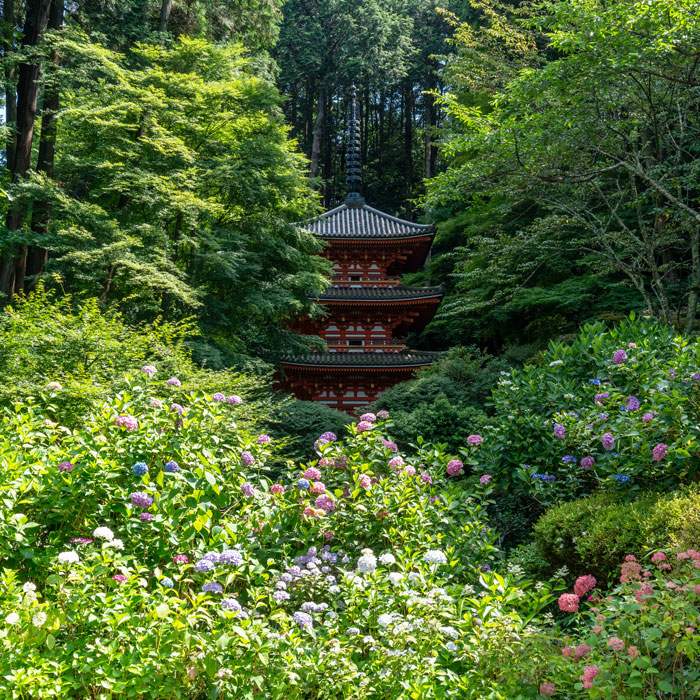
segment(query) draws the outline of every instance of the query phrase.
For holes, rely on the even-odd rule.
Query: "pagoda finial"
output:
[[[364,199],[361,194],[362,186],[361,137],[361,128],[357,98],[357,91],[354,84],[351,89],[351,101],[347,137],[346,172],[347,170],[347,196],[345,200],[345,204],[364,204]]]

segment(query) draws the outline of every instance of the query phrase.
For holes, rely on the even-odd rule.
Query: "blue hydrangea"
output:
[[[176,473],[180,471],[179,465],[175,461],[171,460],[165,464],[164,468],[165,472],[172,473]]]
[[[218,552],[212,551],[203,554],[201,559],[210,561],[215,564],[219,563],[221,555]]]
[[[592,384],[596,386],[600,386],[601,385],[601,381],[599,379],[595,378],[592,378],[588,381]]]
[[[239,566],[242,564],[243,560],[242,554],[237,550],[230,549],[228,550],[224,550],[219,557],[218,562],[222,564],[230,564],[235,566]]]
[[[223,592],[223,588],[222,584],[216,581],[205,582],[202,588],[202,592],[209,592],[217,594],[221,594]]]
[[[569,455],[567,455],[562,458],[562,462],[567,463],[576,463],[578,458],[574,458],[576,457]]]
[[[538,480],[549,483],[553,483],[556,479],[555,475],[551,475],[535,473],[532,477],[533,479]]]
[[[138,462],[133,465],[132,470],[135,476],[142,477],[148,474],[148,468],[145,462]]]
[[[302,478],[297,481],[297,487],[303,490],[307,490],[310,486],[310,482],[306,479]]]
[[[302,629],[313,629],[313,620],[311,616],[307,613],[300,611],[298,611],[293,614],[293,618],[298,627]]]
[[[619,483],[624,483],[629,482],[631,478],[630,475],[626,474],[618,474],[615,476],[615,480]]]
[[[224,609],[237,612],[240,612],[242,608],[240,604],[236,599],[232,598],[225,598],[221,600],[221,605]]]
[[[194,567],[194,571],[202,573],[207,572],[213,569],[215,565],[211,560],[207,559],[203,559],[195,563]]]
[[[173,580],[171,578],[167,577],[163,577],[160,581],[160,585],[164,587],[165,588],[169,589],[173,588],[174,584]]]
[[[286,591],[282,590],[278,590],[273,593],[273,597],[276,602],[279,603],[283,601],[286,601],[290,599],[290,594]]]

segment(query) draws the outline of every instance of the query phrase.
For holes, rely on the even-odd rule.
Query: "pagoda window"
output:
[[[359,275],[350,275],[349,278],[350,281],[362,281],[362,277]]]
[[[364,341],[360,339],[349,339],[347,342],[348,345],[354,347],[361,347],[364,345]]]

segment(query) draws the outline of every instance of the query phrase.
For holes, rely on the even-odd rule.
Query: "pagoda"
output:
[[[299,225],[327,243],[322,254],[333,263],[332,287],[316,300],[326,311],[324,317],[299,319],[292,327],[297,333],[320,336],[326,342],[327,352],[287,358],[282,364],[284,375],[282,385],[301,399],[316,401],[348,413],[377,399],[384,390],[411,377],[418,368],[431,364],[440,353],[410,350],[404,342],[409,332],[420,332],[432,318],[443,296],[440,287],[408,287],[400,284],[400,275],[419,270],[427,258],[435,233],[434,225],[417,224],[387,214],[367,205],[361,193],[361,172],[360,125],[355,87],[353,85],[346,161],[348,193],[343,204]]]

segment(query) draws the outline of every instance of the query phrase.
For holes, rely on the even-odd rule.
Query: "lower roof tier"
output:
[[[322,293],[317,301],[349,302],[355,304],[379,304],[389,302],[405,301],[434,300],[439,301],[443,296],[443,287],[412,287],[400,285],[395,286],[379,287],[364,286],[346,287],[335,286]]]
[[[438,360],[443,354],[438,352],[408,350],[399,352],[353,352],[331,353],[313,353],[303,357],[285,358],[282,362],[284,369],[299,368],[325,370],[388,369],[388,368],[409,369],[427,366]]]

